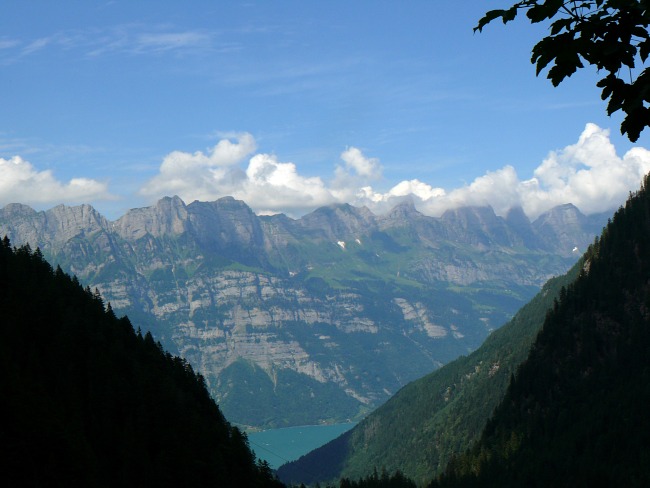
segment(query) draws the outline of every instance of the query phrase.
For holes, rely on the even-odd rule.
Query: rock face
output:
[[[182,354],[202,373],[229,420],[247,425],[282,426],[353,418],[380,404],[404,384],[477,347],[490,331],[504,323],[549,277],[566,271],[599,231],[607,218],[586,218],[572,205],[556,208],[531,223],[519,208],[504,218],[496,216],[490,207],[457,209],[437,218],[423,216],[409,203],[401,204],[385,215],[376,216],[366,208],[339,205],[321,208],[295,221],[283,215],[257,217],[245,203],[231,198],[185,204],[179,197],[162,199],[153,207],[133,209],[115,222],[108,221],[87,204],[75,207],[59,206],[42,213],[16,203],[0,209],[0,235],[7,235],[14,245],[38,246],[49,261],[78,276],[85,285],[98,289],[117,313],[127,313],[135,325],[152,331],[168,350]]]

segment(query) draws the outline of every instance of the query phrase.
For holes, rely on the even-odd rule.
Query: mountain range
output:
[[[607,221],[604,215],[585,217],[570,203],[553,209],[531,222],[520,208],[501,218],[490,207],[469,207],[448,211],[440,217],[426,217],[405,201],[383,216],[348,205],[326,206],[295,220],[284,215],[258,216],[243,202],[231,198],[187,204],[177,197],[160,199],[154,206],[132,210],[111,222],[89,205],[57,207],[40,212],[22,204],[10,204],[0,210],[0,235],[7,235],[14,244],[36,246],[50,262],[75,275],[86,286],[96,288],[117,313],[124,313],[171,351],[184,356],[205,378],[209,389],[230,421],[247,426],[272,427],[357,419],[386,400],[407,383],[476,348],[494,330],[507,321],[550,277],[566,272]]]

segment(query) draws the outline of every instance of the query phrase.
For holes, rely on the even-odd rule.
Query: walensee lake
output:
[[[343,423],[345,424],[305,426],[300,426],[247,433],[251,449],[255,452],[256,457],[267,461],[272,468],[276,469],[283,464],[297,459],[301,456],[325,444],[354,427],[357,423]]]

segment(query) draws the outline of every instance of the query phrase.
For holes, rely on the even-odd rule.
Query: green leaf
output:
[[[482,32],[483,28],[494,20],[501,17],[504,24],[516,18],[518,7],[518,5],[516,5],[507,10],[501,9],[492,10],[487,12],[484,17],[480,19],[477,26],[472,30]]]
[[[650,109],[642,107],[633,113],[626,116],[621,125],[621,134],[625,135],[625,133],[631,142],[636,142],[640,136],[641,132],[648,126],[650,125]]]
[[[646,40],[642,42],[641,42],[638,47],[639,51],[639,56],[644,63],[647,59],[650,52],[650,40]]]
[[[565,29],[568,31],[573,22],[573,20],[569,18],[561,18],[551,24],[550,36],[554,36],[558,34]]]
[[[505,14],[505,10],[501,9],[497,10],[492,10],[487,12],[479,21],[476,27],[473,28],[474,32],[478,31],[481,32],[483,28],[497,18],[501,17]]]
[[[610,82],[610,77],[614,77],[611,74],[606,77],[602,79],[597,82],[597,87],[602,88],[601,97],[602,100],[605,100],[611,96],[613,89],[612,85]]]
[[[538,23],[547,19],[553,18],[564,5],[564,0],[547,0],[540,4],[535,3],[528,11],[527,16],[532,23]]]

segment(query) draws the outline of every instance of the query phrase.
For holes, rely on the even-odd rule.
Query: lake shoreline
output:
[[[277,429],[269,429],[257,432],[247,432],[250,446],[256,457],[268,462],[272,469],[276,469],[283,464],[296,460],[303,455],[333,440],[354,427],[358,422],[335,424],[323,424],[285,427]]]

